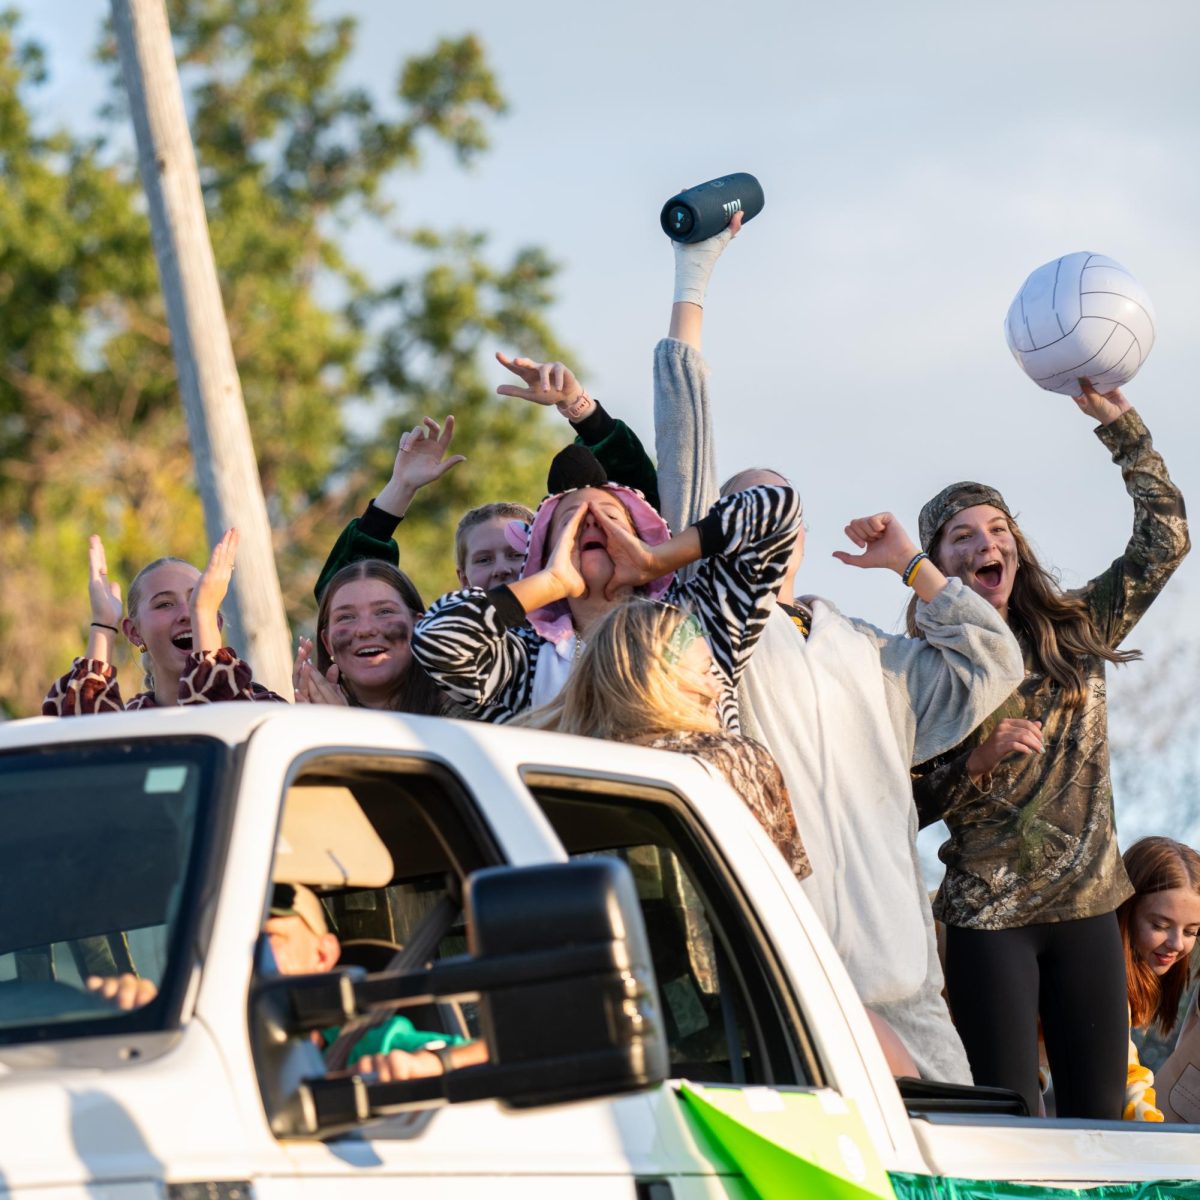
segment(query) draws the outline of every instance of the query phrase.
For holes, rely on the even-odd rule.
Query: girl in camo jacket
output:
[[[94,534],[89,541],[91,624],[86,655],[74,661],[71,670],[53,684],[41,708],[44,716],[67,716],[229,700],[284,701],[281,697],[252,679],[250,666],[221,642],[219,607],[227,591],[233,569],[238,539],[236,530],[230,528],[218,542],[203,573],[179,558],[163,557],[140,570],[129,589],[129,615],[123,618],[119,585],[108,579],[105,551],[101,539]],[[142,654],[146,689],[125,702],[121,696],[111,654],[121,631]]]
[[[951,484],[925,505],[920,516],[921,545],[946,574],[956,576],[991,604],[1012,628],[1022,648],[1027,673],[1014,692],[962,744],[917,769],[914,796],[923,825],[944,819],[950,834],[938,853],[947,869],[933,911],[946,925],[946,978],[950,1007],[970,1059],[976,1083],[1019,1090],[1036,1112],[1036,1022],[1041,1017],[1059,1116],[1117,1120],[1122,1115],[1128,1039],[1125,961],[1116,910],[1133,892],[1117,846],[1108,758],[1106,666],[1141,656],[1120,647],[1190,548],[1184,502],[1138,413],[1120,391],[1100,394],[1082,377],[1076,405],[1097,423],[1095,434],[1120,470],[1134,509],[1133,531],[1122,555],[1081,588],[1065,593],[1037,558],[999,491],[973,481]]]

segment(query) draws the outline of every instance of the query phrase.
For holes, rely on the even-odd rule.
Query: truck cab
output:
[[[0,926],[0,1111],[10,1132],[0,1159],[0,1195],[139,1197],[393,1195],[398,1184],[435,1197],[477,1196],[485,1188],[516,1196],[712,1197],[769,1194],[768,1158],[874,1194],[934,1195],[941,1180],[1031,1180],[1061,1186],[1195,1176],[1194,1129],[1091,1125],[1015,1118],[987,1096],[897,1088],[849,980],[794,878],[736,795],[704,765],[681,755],[553,734],[348,709],[231,704],[70,720],[16,721],[0,730],[4,921]],[[486,1046],[486,1061],[433,1078],[386,1083],[326,1063],[320,1049],[397,1010],[424,1030]],[[281,976],[263,929],[276,883],[312,887],[342,942],[340,964],[325,976]],[[149,980],[153,998],[124,1010],[89,988],[89,979],[124,975]]]

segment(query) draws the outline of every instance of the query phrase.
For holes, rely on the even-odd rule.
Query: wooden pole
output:
[[[137,141],[140,172],[149,206],[152,235],[210,545],[231,525],[239,528],[240,544],[233,584],[226,605],[229,640],[252,665],[255,677],[282,695],[291,697],[290,641],[262,488],[223,306],[164,0],[111,0],[114,24]]]

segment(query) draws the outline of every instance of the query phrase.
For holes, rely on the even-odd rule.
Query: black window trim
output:
[[[750,994],[737,955],[730,951],[738,939],[730,938],[730,919],[749,935],[751,945],[774,1002],[774,1015],[797,1078],[812,1081],[798,1086],[805,1089],[830,1086],[796,993],[762,920],[717,841],[685,795],[671,782],[615,772],[607,773],[555,764],[525,763],[518,768],[523,782],[536,803],[535,787],[556,788],[610,799],[617,788],[622,798],[662,805],[675,815],[721,886],[713,900],[717,907],[716,916],[726,958],[733,969],[744,996]],[[762,1013],[751,1012],[758,1038],[762,1039]]]

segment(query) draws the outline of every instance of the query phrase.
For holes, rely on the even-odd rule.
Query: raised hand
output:
[[[393,478],[400,477],[415,490],[439,479],[454,467],[465,460],[465,455],[447,455],[453,437],[456,418],[449,414],[441,425],[433,418],[427,416],[400,440],[393,473]]]
[[[705,240],[694,243],[672,242],[675,261],[675,303],[691,303],[702,309],[709,280],[716,263],[724,250],[741,229],[744,213],[738,212],[721,232]]]
[[[967,760],[967,772],[976,783],[985,776],[990,775],[1001,762],[1012,755],[1026,756],[1042,752],[1043,746],[1041,732],[1042,722],[1017,718],[1007,718],[999,721],[987,739],[970,753]]]
[[[416,492],[421,488],[439,479],[460,463],[466,461],[465,456],[448,454],[455,430],[455,417],[448,415],[442,424],[430,417],[425,417],[412,430],[405,433],[400,439],[391,477],[374,501],[376,506],[396,516],[404,516]]]
[[[524,381],[525,386],[521,387],[510,384],[499,385],[496,390],[498,395],[520,398],[545,406],[553,405],[566,409],[585,392],[570,369],[560,362],[539,363],[525,357],[513,358],[498,351],[495,357],[500,364]]]
[[[197,582],[190,598],[192,621],[193,651],[202,653],[220,649],[222,644],[220,631],[219,608],[227,592],[234,568],[239,538],[236,528],[229,528],[213,548],[207,565]]]
[[[918,551],[908,534],[891,513],[883,512],[851,521],[845,528],[846,536],[864,552],[857,555],[844,551],[834,551],[833,556],[845,564],[861,568],[890,568],[900,574]]]
[[[1110,424],[1132,407],[1119,388],[1103,394],[1096,391],[1087,377],[1080,377],[1078,381],[1082,393],[1074,398],[1074,402],[1084,414],[1093,418],[1102,426]]]
[[[92,621],[115,628],[119,626],[122,612],[121,591],[119,584],[108,580],[106,554],[101,538],[93,533],[89,539],[89,597]]]
[[[613,573],[605,588],[605,596],[609,599],[614,599],[625,586],[636,587],[654,580],[664,573],[664,567],[654,553],[653,549],[639,538],[620,520],[597,508],[591,512],[605,532],[607,552],[613,563]]]

